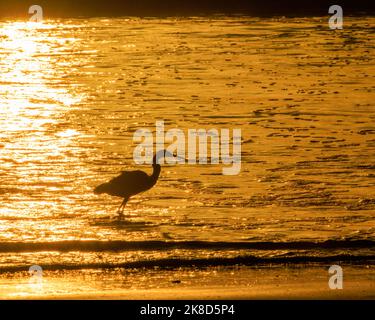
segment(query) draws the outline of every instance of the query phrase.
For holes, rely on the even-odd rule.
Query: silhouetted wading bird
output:
[[[133,171],[123,171],[119,176],[114,178],[107,183],[102,184],[98,186],[94,189],[94,194],[101,194],[103,193],[123,198],[123,201],[118,209],[118,214],[122,218],[124,209],[130,197],[150,189],[155,185],[159,177],[161,171],[161,167],[158,160],[163,157],[173,157],[173,154],[165,150],[161,150],[156,153],[153,158],[153,173],[149,176],[144,172],[139,170]]]

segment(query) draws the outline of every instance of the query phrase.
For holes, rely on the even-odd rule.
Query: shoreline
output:
[[[120,269],[113,271],[91,271],[87,270],[58,272],[46,272],[42,284],[31,284],[30,279],[26,273],[0,275],[0,298],[7,300],[19,299],[54,300],[179,300],[183,299],[194,300],[262,300],[274,299],[309,300],[313,299],[332,300],[348,299],[353,300],[361,299],[375,300],[375,266],[371,265],[366,266],[350,265],[343,266],[343,289],[331,290],[328,285],[329,277],[327,265],[315,265],[295,266],[286,265],[257,268],[251,267],[231,267],[194,269],[156,270],[152,272],[145,270],[134,270],[130,272]]]

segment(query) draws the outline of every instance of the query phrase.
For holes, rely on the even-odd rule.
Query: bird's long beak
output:
[[[165,158],[170,158],[177,159],[177,162],[180,163],[184,163],[188,160],[182,157],[176,156],[175,156],[170,152],[166,150],[165,151]]]

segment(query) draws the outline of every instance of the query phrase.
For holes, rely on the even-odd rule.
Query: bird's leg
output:
[[[123,209],[123,203],[125,202],[122,202],[119,207],[117,211],[118,214],[121,215],[122,215]]]
[[[124,199],[119,207],[117,212],[121,218],[122,217],[124,216],[123,212],[127,202],[129,198],[124,198]]]

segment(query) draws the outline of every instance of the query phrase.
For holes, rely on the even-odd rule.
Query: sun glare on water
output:
[[[50,159],[58,161],[66,158],[63,153],[74,137],[80,135],[78,131],[67,128],[57,129],[56,126],[70,108],[82,100],[82,96],[73,92],[64,80],[64,76],[69,74],[69,63],[68,58],[64,58],[63,52],[72,49],[66,45],[67,41],[64,36],[56,32],[61,26],[51,23],[19,22],[0,23],[0,37],[1,41],[0,62],[0,137],[2,144],[0,155],[3,169],[13,174],[6,180],[9,185],[17,184],[20,190],[35,189],[35,185],[46,183],[51,184],[50,177],[50,169],[47,164],[54,166]],[[46,205],[40,199],[33,203],[27,203],[28,208],[36,207],[41,208]],[[13,209],[4,207],[1,211],[12,215]],[[22,203],[22,195],[17,195]],[[54,177],[56,181],[63,179]],[[74,42],[71,37],[69,43]]]

